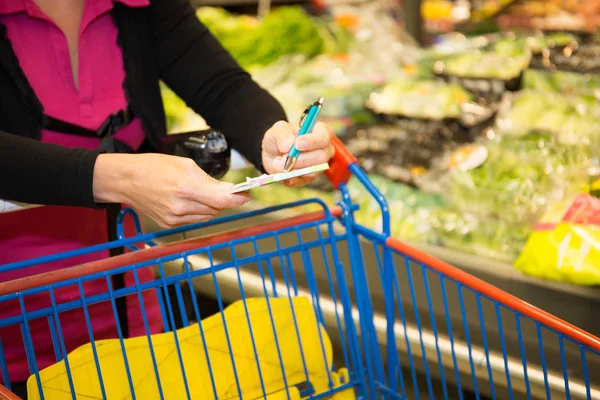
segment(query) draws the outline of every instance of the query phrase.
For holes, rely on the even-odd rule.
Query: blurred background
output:
[[[391,203],[392,234],[596,335],[600,334],[597,312],[600,307],[600,199],[600,169],[597,161],[600,125],[600,0],[308,0],[191,0],[199,17],[256,81],[280,99],[291,121],[297,120],[306,106],[320,97],[325,97],[322,119],[331,125]],[[255,191],[247,210],[316,196],[333,205],[338,196],[326,180],[320,180],[306,189],[290,189],[275,184]],[[166,87],[162,88],[171,133],[181,133],[205,128],[206,124]],[[353,181],[349,187],[361,206],[355,217],[362,223],[377,230],[380,222],[377,205]],[[235,183],[257,174],[251,167],[233,170],[224,178]],[[198,289],[202,296],[211,296],[205,284]],[[235,155],[232,162],[239,167],[245,163]]]

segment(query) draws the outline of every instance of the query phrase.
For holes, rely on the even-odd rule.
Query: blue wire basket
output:
[[[0,272],[21,271],[23,278],[0,283],[0,310],[9,310],[0,321],[0,399],[15,399],[15,393],[33,399],[340,399],[497,399],[600,399],[600,339],[591,335],[460,270],[390,237],[390,220],[387,202],[348,153],[336,140],[337,155],[329,175],[343,198],[333,209],[317,199],[228,216],[213,221],[144,235],[138,217],[132,210],[122,210],[118,220],[119,240],[67,253],[1,266]],[[356,209],[345,184],[352,174],[381,206],[382,228],[378,233],[355,222],[353,214]],[[26,269],[70,259],[75,266],[29,276]],[[116,248],[128,249],[123,255],[80,264],[79,257]],[[196,294],[199,287],[211,293],[215,300],[211,310]],[[123,224],[130,217],[139,234],[125,239]],[[194,237],[176,242],[165,239],[192,232]],[[115,287],[114,276],[124,275],[125,286]],[[288,209],[313,209],[289,216]]]

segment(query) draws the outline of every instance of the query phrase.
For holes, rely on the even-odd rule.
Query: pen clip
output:
[[[302,114],[299,121],[298,129],[301,129],[310,111],[313,107],[321,107],[323,102],[323,98],[321,98],[315,102],[307,107]]]

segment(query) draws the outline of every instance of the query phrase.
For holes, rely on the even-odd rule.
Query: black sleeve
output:
[[[188,0],[151,0],[152,24],[155,56],[161,79],[213,128],[223,132],[231,145],[262,171],[261,146],[264,134],[275,122],[286,119],[285,112],[279,103],[268,93],[257,85],[198,19]]]
[[[69,149],[56,145],[48,144],[11,134],[0,132],[0,199],[35,204],[84,206],[97,208],[93,195],[93,174],[95,163],[100,151],[89,151],[82,149]]]

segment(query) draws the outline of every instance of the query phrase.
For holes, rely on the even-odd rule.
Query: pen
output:
[[[319,114],[322,108],[323,98],[320,98],[319,100],[308,107],[304,112],[300,120],[300,128],[298,133],[298,137],[306,134],[312,132],[317,120]],[[288,155],[285,163],[284,172],[289,172],[294,166],[300,153],[298,149],[293,145]]]

